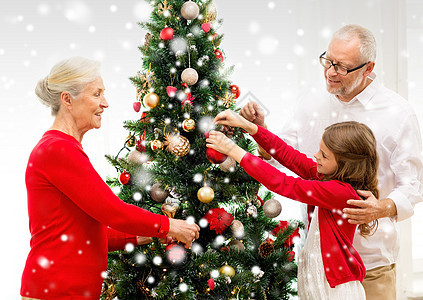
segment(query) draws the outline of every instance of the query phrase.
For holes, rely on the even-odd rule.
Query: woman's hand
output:
[[[234,127],[238,127],[242,128],[251,134],[255,134],[257,131],[257,125],[254,124],[237,114],[231,110],[225,110],[217,115],[214,120],[215,124],[220,124],[226,126]]]
[[[221,132],[215,131],[213,130],[209,132],[209,136],[206,140],[207,143],[206,146],[215,150],[219,152],[230,156],[238,162],[240,162],[243,156],[245,155],[246,151],[241,148],[237,145],[230,139]]]
[[[188,223],[187,221],[178,219],[169,219],[169,231],[168,236],[173,237],[177,240],[185,244],[185,248],[189,248],[192,246],[192,242],[199,237],[199,235],[200,227],[196,224]]]

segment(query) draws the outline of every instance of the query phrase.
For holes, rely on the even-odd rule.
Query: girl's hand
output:
[[[247,152],[241,148],[237,145],[230,139],[220,132],[216,131],[210,131],[209,136],[206,140],[207,143],[206,146],[215,150],[219,152],[230,156],[234,159],[239,163],[242,159],[242,158]]]
[[[234,127],[238,127],[242,128],[251,134],[255,134],[257,131],[257,126],[242,117],[234,112],[230,110],[227,110],[220,113],[215,117],[214,121],[216,124],[220,124],[226,126]]]
[[[206,146],[215,150],[223,154],[230,155],[230,151],[235,147],[237,146],[234,142],[221,132],[213,130],[209,132],[209,136],[206,140],[207,144]]]

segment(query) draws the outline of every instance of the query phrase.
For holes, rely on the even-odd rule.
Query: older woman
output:
[[[184,243],[188,248],[199,233],[199,227],[195,224],[188,224],[185,220],[170,219],[125,203],[116,196],[93,168],[81,145],[82,138],[87,131],[93,128],[100,128],[102,115],[108,104],[104,96],[104,85],[99,73],[99,63],[80,57],[75,57],[60,62],[53,67],[49,75],[37,83],[36,92],[42,103],[50,107],[55,118],[52,126],[43,136],[30,155],[26,173],[29,219],[31,235],[31,248],[22,277],[21,296],[25,299],[99,299],[103,279],[107,266],[107,251],[123,249],[126,243],[138,244],[142,242],[141,236],[165,238],[171,236]]]

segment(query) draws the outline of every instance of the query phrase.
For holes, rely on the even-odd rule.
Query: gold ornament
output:
[[[164,0],[163,4],[160,3],[158,6],[158,14],[161,15],[163,14],[166,17],[170,16],[170,14],[169,10],[171,10],[173,8],[172,5],[168,5],[167,0]]]
[[[182,127],[185,132],[190,132],[194,130],[195,128],[195,121],[192,119],[185,119],[182,124]]]
[[[153,36],[151,33],[147,33],[145,36],[145,41],[144,45],[145,47],[149,47],[151,44],[151,40]]]
[[[234,104],[236,102],[235,97],[232,93],[230,94],[228,93],[227,92],[225,97],[218,97],[219,100],[222,101],[223,105],[227,108],[228,108]]]
[[[269,256],[274,253],[275,249],[273,244],[274,243],[268,240],[266,240],[259,246],[258,250],[259,254],[262,258],[265,258]]]
[[[190,0],[184,3],[181,8],[181,15],[187,20],[192,20],[198,17],[199,13],[199,6],[195,3]]]
[[[150,68],[146,73],[147,74],[139,74],[138,76],[141,82],[142,80],[143,84],[142,88],[145,89],[150,89],[151,87],[151,83],[153,80],[154,72],[151,72]],[[150,42],[150,41],[151,40],[147,41]]]
[[[263,206],[263,211],[266,216],[270,218],[274,218],[278,216],[281,213],[282,209],[280,202],[273,198],[266,201],[265,202]]]
[[[170,152],[176,156],[181,157],[185,156],[190,150],[190,145],[189,141],[186,137],[182,136],[181,136],[179,132],[174,132],[164,136],[167,138],[165,143],[167,146],[166,150],[170,151]]]
[[[179,209],[179,205],[175,203],[163,203],[161,207],[162,212],[168,217],[173,219]]]
[[[234,268],[226,264],[220,268],[219,271],[221,273],[226,275],[230,277],[233,277],[235,275],[235,271]]]
[[[159,140],[156,139],[151,142],[150,141],[150,146],[153,151],[155,151],[163,149],[163,143]]]
[[[198,199],[203,203],[207,203],[211,202],[214,198],[214,192],[212,188],[207,186],[204,186],[198,190],[197,195]]]
[[[196,70],[192,68],[186,68],[181,74],[181,80],[189,85],[194,85],[198,80],[198,74]]]
[[[216,20],[217,18],[217,10],[214,4],[212,3],[210,3],[207,8],[206,16],[206,20],[210,22],[212,22]]]
[[[160,100],[158,95],[154,93],[148,93],[144,96],[143,101],[144,105],[149,108],[152,109],[158,105]]]
[[[136,139],[134,135],[131,134],[130,133],[126,139],[126,145],[129,147],[134,147],[136,144]]]

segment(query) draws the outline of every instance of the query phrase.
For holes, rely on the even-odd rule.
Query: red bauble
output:
[[[134,102],[133,104],[133,108],[135,112],[139,112],[141,107],[141,103],[137,101],[138,102]]]
[[[131,180],[131,176],[129,172],[125,171],[120,174],[119,181],[122,183],[120,184],[126,185],[130,184]]]
[[[240,95],[240,91],[238,86],[236,85],[231,85],[230,88],[232,94],[234,95],[235,99],[237,99]]]
[[[173,243],[166,246],[166,257],[169,263],[177,265],[178,264],[180,264],[184,262],[186,257],[186,251],[184,247],[180,244],[176,243]]]
[[[209,132],[205,132],[204,134],[206,139],[209,138]]]
[[[220,60],[220,62],[223,62],[224,60],[223,52],[217,49],[214,51],[214,53],[216,57],[216,58]]]
[[[208,281],[208,285],[210,289],[210,290],[214,290],[215,286],[215,282],[213,278],[210,278]]]
[[[211,163],[215,164],[219,164],[223,162],[227,159],[228,156],[225,154],[223,154],[211,148],[207,148],[206,153],[207,158]]]
[[[295,256],[295,252],[294,251],[290,251],[288,255],[288,261],[292,262],[294,260]]]
[[[160,38],[163,40],[171,40],[173,39],[174,31],[172,28],[169,27],[165,27],[167,28],[162,29],[160,33]]]

